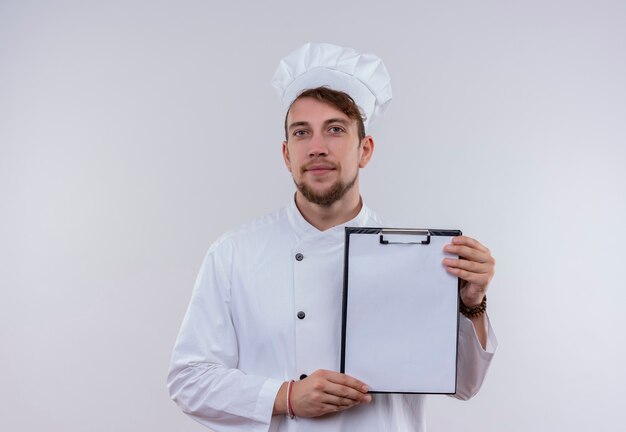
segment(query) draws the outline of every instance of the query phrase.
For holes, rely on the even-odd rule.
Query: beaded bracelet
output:
[[[487,299],[485,295],[482,301],[478,306],[470,308],[463,303],[462,299],[460,300],[459,309],[462,314],[469,318],[473,318],[481,316],[486,311],[487,305]]]

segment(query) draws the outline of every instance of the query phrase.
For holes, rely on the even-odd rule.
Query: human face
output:
[[[373,151],[373,139],[367,136],[359,142],[356,121],[350,118],[330,104],[306,97],[296,101],[291,107],[287,119],[287,129],[288,139],[283,144],[283,156],[300,194],[311,203],[325,207],[329,207],[343,198],[346,194],[359,196],[358,185],[358,170],[367,164]]]

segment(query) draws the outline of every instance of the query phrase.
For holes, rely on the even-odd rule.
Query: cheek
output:
[[[299,150],[300,149],[293,149],[287,155],[289,160],[288,163],[291,167],[292,171],[297,171],[306,161],[306,160]]]
[[[360,162],[361,164],[362,156],[362,152],[359,150],[357,150],[357,151],[352,158],[351,162],[351,166],[353,166],[358,169]]]

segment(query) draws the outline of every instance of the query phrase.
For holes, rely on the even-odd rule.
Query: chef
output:
[[[286,110],[283,156],[287,169],[291,172],[297,191],[286,207],[224,234],[210,247],[202,265],[173,352],[168,381],[169,394],[185,413],[216,432],[239,431],[424,431],[424,394],[368,394],[367,382],[339,373],[340,352],[344,233],[345,226],[384,226],[384,221],[361,201],[358,171],[367,166],[373,154],[374,139],[366,133],[369,124],[383,113],[391,101],[391,87],[388,72],[379,57],[328,44],[309,43],[282,59],[273,81]],[[488,249],[471,237],[457,236],[444,250],[465,259],[445,259],[443,263],[450,273],[462,279],[457,368],[457,399],[468,399],[479,391],[497,344],[486,314],[486,291],[494,272],[494,260]]]

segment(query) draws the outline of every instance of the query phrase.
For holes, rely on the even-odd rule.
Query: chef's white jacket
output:
[[[297,380],[319,369],[339,370],[340,358],[341,316],[345,226],[384,226],[379,217],[364,205],[354,220],[321,232],[306,221],[292,201],[287,207],[225,234],[210,247],[200,270],[173,352],[168,380],[170,395],[186,414],[217,432],[242,431],[377,431],[424,431],[424,395],[374,394],[372,403],[359,405],[342,412],[311,419],[272,415],[275,398],[282,383],[291,379]],[[468,319],[460,315],[458,355],[457,398],[471,398],[480,388],[497,344],[490,325],[487,350],[483,350]]]

